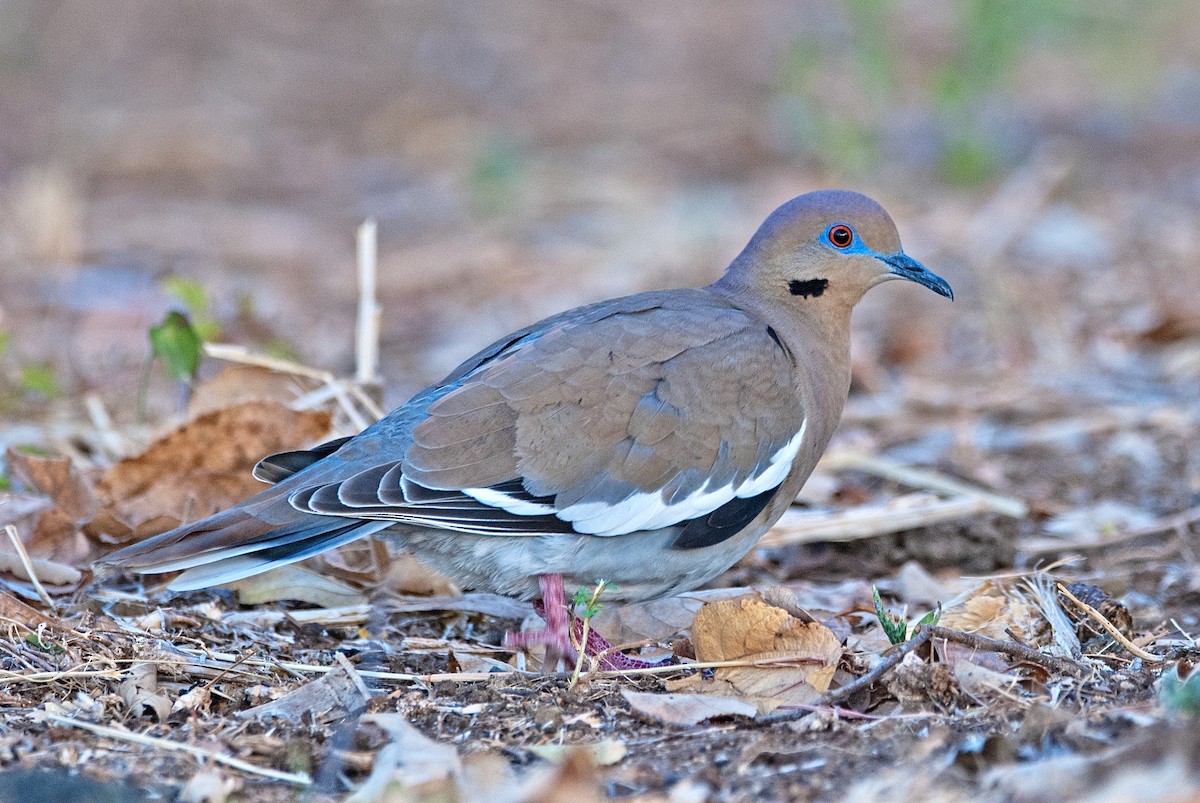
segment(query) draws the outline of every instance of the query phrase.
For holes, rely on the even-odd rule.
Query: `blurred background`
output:
[[[1148,393],[1195,393],[1200,363],[1200,5],[1184,0],[839,0],[716,2],[429,1],[191,2],[0,0],[0,416],[71,415],[82,392],[100,393],[118,420],[130,420],[148,350],[146,330],[171,307],[186,306],[209,337],[244,343],[343,374],[352,371],[355,308],[353,229],[367,215],[378,219],[386,401],[394,405],[497,336],[571,305],[646,289],[704,283],[716,277],[772,208],[802,191],[837,186],[863,191],[881,200],[897,220],[907,251],[950,279],[959,297],[954,305],[914,287],[889,286],[870,295],[857,320],[858,387],[901,403],[928,391],[922,376],[953,389],[1048,385],[1136,403]],[[161,371],[151,377],[151,412],[177,410],[179,397]]]

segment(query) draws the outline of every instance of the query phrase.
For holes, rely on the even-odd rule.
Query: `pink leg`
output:
[[[546,657],[543,666],[546,671],[553,671],[565,660],[568,670],[573,668],[578,654],[572,642],[579,643],[583,637],[583,621],[570,615],[561,575],[543,575],[538,578],[543,599],[535,605],[535,611],[545,619],[547,626],[541,630],[506,634],[505,645],[511,648],[523,648],[535,645],[545,645]],[[607,653],[601,661],[601,668],[608,670],[620,670],[651,667],[662,664],[652,664],[614,651]],[[589,627],[586,642],[583,646],[585,656],[596,657],[611,649],[612,645],[598,633]]]
[[[535,610],[548,624],[544,629],[519,633],[507,633],[505,639],[505,646],[512,648],[523,648],[539,644],[546,646],[546,654],[543,666],[545,671],[555,671],[563,660],[572,666],[578,655],[571,643],[568,608],[561,575],[539,575],[539,584],[543,600],[535,605]]]
[[[618,651],[606,652],[612,649],[611,643],[589,626],[584,652],[589,657],[605,656],[600,660],[600,668],[606,670],[617,670],[642,669],[666,665],[672,662],[669,658],[657,663],[648,662],[628,656]],[[582,639],[583,631],[583,620],[576,618],[572,623],[572,632],[576,643]]]

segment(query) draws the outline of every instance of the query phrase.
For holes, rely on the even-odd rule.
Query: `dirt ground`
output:
[[[39,594],[7,536],[0,543],[0,800],[1052,800],[1196,799],[1200,794],[1199,692],[1190,679],[1200,618],[1200,12],[1191,4],[1015,3],[997,18],[981,3],[744,2],[735,16],[722,3],[198,3],[182,6],[64,1],[5,3],[0,41],[0,525],[13,523],[45,589]],[[91,573],[91,561],[121,543],[247,493],[240,425],[263,434],[262,453],[357,428],[371,406],[324,392],[354,373],[355,227],[368,215],[379,222],[382,388],[366,388],[391,408],[499,335],[572,305],[636,291],[710,281],[780,201],[823,186],[847,186],[877,196],[895,217],[907,251],[952,282],[955,303],[895,284],[873,291],[855,317],[855,387],[827,461],[764,544],[707,589],[682,598],[600,611],[594,624],[617,643],[647,642],[687,663],[704,650],[698,611],[751,599],[794,629],[811,626],[836,637],[824,680],[797,672],[816,661],[808,646],[702,669],[542,674],[500,644],[533,613],[513,601],[459,591],[379,544],[356,544],[280,579],[172,596],[157,581]],[[192,394],[148,361],[147,330],[180,305],[222,341],[318,370],[315,378],[204,359]],[[893,648],[873,607],[873,585],[887,610],[914,620],[940,605],[942,619]],[[233,421],[251,397],[312,409],[271,427]],[[119,489],[158,443],[158,490],[138,497]],[[749,692],[739,671],[776,686],[772,694]],[[164,443],[160,438],[187,420],[207,421]]]

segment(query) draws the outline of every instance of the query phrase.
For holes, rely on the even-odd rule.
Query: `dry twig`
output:
[[[1050,671],[1081,678],[1085,673],[1085,669],[1075,662],[1068,659],[1048,655],[1040,651],[1014,641],[1004,641],[967,633],[939,626],[923,626],[931,632],[933,638],[955,643],[984,652],[998,652],[1016,660],[1039,665]]]
[[[26,573],[26,578],[30,581],[39,597],[52,612],[56,610],[55,603],[42,585],[34,569],[32,562],[15,526],[9,524],[5,526],[5,531]]]
[[[863,676],[837,689],[825,692],[814,705],[827,707],[856,693],[871,686],[901,662],[905,656],[929,641],[932,635],[932,628],[922,627],[914,636],[897,647],[894,652]]]
[[[374,219],[368,218],[358,228],[356,237],[359,298],[355,345],[356,349],[356,380],[359,385],[376,386],[380,385],[379,370],[379,343],[381,324],[381,310],[376,291],[377,261],[377,225]]]
[[[1166,661],[1166,656],[1160,656],[1145,650],[1133,643],[1100,612],[1078,598],[1061,583],[1057,583],[1057,590],[1068,599],[1101,625],[1110,635],[1128,651],[1137,657],[1149,662],[1160,663]]]

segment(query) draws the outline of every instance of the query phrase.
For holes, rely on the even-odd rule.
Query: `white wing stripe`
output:
[[[706,515],[736,498],[750,498],[778,486],[790,472],[792,464],[802,445],[806,426],[806,420],[795,435],[771,456],[769,465],[762,473],[735,486],[731,484],[711,489],[706,486],[671,504],[665,504],[661,491],[637,493],[615,504],[600,502],[581,502],[557,511],[553,506],[515,498],[489,488],[464,489],[464,493],[486,505],[500,508],[515,515],[556,515],[559,519],[570,522],[577,532],[601,536],[621,535],[643,530],[655,530]]]
[[[555,508],[551,505],[532,502],[512,497],[490,488],[476,488],[472,489],[463,489],[463,493],[490,507],[500,508],[510,513],[529,516],[551,514],[555,514]]]

